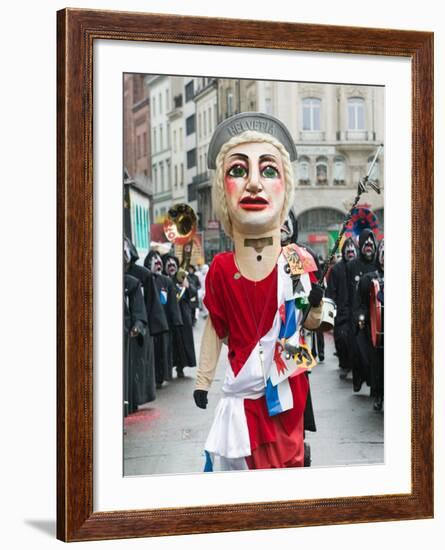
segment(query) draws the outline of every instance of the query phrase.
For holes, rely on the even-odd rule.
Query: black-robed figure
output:
[[[314,272],[317,279],[318,280],[321,274],[317,254],[309,247],[298,242],[298,222],[294,213],[291,209],[281,228],[281,245],[285,246],[292,243],[306,249],[314,259],[317,266],[317,271]],[[304,416],[304,430],[315,432],[316,430],[316,426],[311,395],[310,385],[309,383]],[[305,442],[305,466],[310,466],[310,453],[308,445]],[[318,333],[314,330],[313,335],[314,339],[317,338]],[[305,375],[309,381],[310,381],[308,372]],[[324,353],[324,344],[323,346],[323,355]]]
[[[175,287],[176,295],[181,313],[183,324],[174,328],[173,333],[172,359],[174,367],[176,367],[178,379],[184,376],[183,369],[186,367],[196,367],[196,359],[194,343],[193,326],[193,321],[195,313],[194,305],[197,300],[197,289],[190,278],[185,278],[183,282],[179,282],[177,275],[179,268],[179,259],[175,256],[170,254],[166,254],[162,256],[164,270],[164,274],[170,277]]]
[[[124,343],[123,347],[124,353],[124,417],[136,410],[139,402],[139,395],[138,382],[140,373],[143,368],[142,362],[145,336],[147,332],[147,315],[140,281],[127,273],[124,273]]]
[[[157,293],[167,321],[167,331],[154,338],[154,346],[156,377],[156,384],[157,388],[161,388],[164,381],[172,380],[172,370],[173,366],[172,355],[172,335],[176,327],[182,326],[183,322],[181,312],[177,301],[175,288],[171,279],[163,273],[163,264],[161,256],[157,251],[151,250],[144,260],[144,266],[152,273]]]
[[[337,310],[334,327],[334,341],[341,371],[340,378],[344,379],[352,369],[349,351],[349,344],[351,337],[351,331],[348,306],[348,297],[346,265],[357,257],[357,247],[352,237],[348,237],[344,242],[341,249],[341,260],[332,266],[327,282],[326,297],[331,299],[335,302]]]
[[[126,272],[136,278],[141,282],[146,310],[148,326],[147,334],[144,340],[144,345],[141,351],[141,356],[138,361],[139,366],[137,384],[138,392],[137,405],[152,401],[156,398],[155,354],[154,351],[154,340],[168,331],[168,323],[158,295],[153,274],[145,267],[136,263],[139,258],[136,248],[129,239],[124,239],[124,249],[128,248],[130,260],[126,268]]]
[[[370,386],[370,370],[369,357],[361,353],[366,336],[359,330],[360,310],[361,299],[358,291],[358,287],[361,277],[365,274],[376,270],[376,265],[375,261],[377,248],[375,236],[371,229],[367,228],[360,233],[358,246],[359,250],[357,259],[351,260],[346,266],[347,284],[347,309],[350,322],[351,337],[350,340],[350,355],[353,378],[353,386],[354,392],[360,391],[363,382]]]
[[[366,354],[369,358],[369,378],[371,389],[371,394],[374,398],[373,408],[377,411],[382,410],[384,394],[384,357],[383,326],[384,314],[381,315],[382,323],[382,337],[375,348],[372,342],[370,313],[371,299],[371,286],[374,281],[378,282],[379,288],[377,295],[377,300],[383,312],[384,304],[384,241],[380,240],[378,247],[376,265],[377,269],[362,276],[359,282],[358,290],[360,298],[360,308],[359,312],[363,317],[363,321],[359,324],[361,332],[365,337],[359,341],[362,354]]]

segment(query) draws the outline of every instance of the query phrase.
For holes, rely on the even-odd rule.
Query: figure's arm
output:
[[[321,323],[323,303],[321,302],[317,307],[312,306],[304,323],[304,328],[311,330],[317,330]]]
[[[201,408],[206,408],[207,402],[207,393],[213,381],[222,345],[222,342],[218,336],[209,317],[206,322],[201,343],[201,348],[194,394],[195,404]]]

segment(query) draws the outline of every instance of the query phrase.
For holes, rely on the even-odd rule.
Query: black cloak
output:
[[[154,338],[155,367],[156,371],[156,384],[160,387],[164,381],[172,379],[172,369],[173,365],[172,358],[172,334],[175,327],[182,326],[183,322],[181,312],[178,304],[174,285],[170,278],[163,274],[150,272],[153,278],[157,294],[160,300],[161,306],[164,312],[167,323],[167,331]],[[150,251],[144,260],[144,265],[148,270],[153,256],[158,253],[154,251]]]
[[[140,404],[154,400],[156,396],[155,388],[156,384],[155,367],[154,338],[157,338],[168,331],[168,324],[166,316],[161,304],[155,284],[155,279],[152,273],[146,267],[136,264],[138,254],[132,242],[130,247],[131,255],[130,263],[127,267],[127,273],[137,278],[142,284],[148,324],[148,333],[145,339],[145,345],[142,351],[143,359],[141,362],[142,367],[139,373],[138,386],[139,395],[138,398],[138,404]]]
[[[359,329],[359,320],[361,301],[358,285],[362,276],[376,270],[376,254],[377,248],[375,236],[371,229],[367,228],[361,232],[359,239],[359,253],[358,257],[346,264],[347,294],[347,304],[351,333],[350,346],[354,391],[358,391],[364,381],[370,386],[370,377],[369,372],[370,366],[368,354],[361,351],[366,349],[363,342],[365,335]],[[373,240],[375,247],[375,253],[371,259],[367,259],[362,252],[363,245],[370,235]]]
[[[197,300],[197,289],[192,280],[188,279],[189,286],[182,293],[182,286],[175,276],[171,279],[174,285],[183,322],[182,326],[176,326],[173,331],[172,349],[173,353],[173,365],[181,370],[185,367],[196,367],[196,359],[194,343],[193,326],[194,313],[195,308],[194,305]],[[166,263],[169,259],[173,259],[176,263],[179,270],[179,262],[176,256],[167,254],[162,257],[165,272]]]
[[[124,344],[123,348],[124,352],[124,416],[137,410],[137,406],[140,402],[140,375],[145,370],[144,357],[143,351],[145,347],[145,339],[148,337],[147,332],[147,315],[140,281],[125,272],[124,277]],[[130,333],[133,328],[139,329],[139,336],[132,337]]]

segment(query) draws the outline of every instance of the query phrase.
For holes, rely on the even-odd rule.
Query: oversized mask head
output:
[[[216,213],[228,235],[233,237],[233,228],[241,234],[250,235],[258,234],[280,227],[286,216],[293,199],[294,183],[292,173],[291,163],[297,157],[294,141],[286,128],[277,118],[261,113],[248,112],[237,115],[222,122],[216,129],[209,146],[208,161],[209,168],[216,169],[215,179],[213,187],[213,201]]]
[[[357,254],[357,250],[355,245],[352,239],[348,239],[345,244],[343,251],[343,257],[346,262],[348,262],[356,258]]]
[[[164,271],[168,276],[173,277],[175,276],[178,270],[179,266],[178,261],[176,257],[170,255],[166,255],[164,258]]]
[[[363,244],[361,250],[362,255],[368,260],[372,260],[375,254],[375,244],[374,239],[370,236],[369,235]]]
[[[371,262],[375,259],[376,251],[376,242],[375,237],[371,229],[365,228],[360,234],[359,238],[359,242],[360,258],[366,262]]]
[[[159,253],[157,252],[153,251],[149,253],[148,260],[146,267],[153,273],[157,274],[161,274],[163,269],[163,264],[162,259]]]

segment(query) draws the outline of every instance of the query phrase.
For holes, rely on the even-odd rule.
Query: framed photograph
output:
[[[66,9],[58,14],[58,538],[65,541],[93,540],[425,518],[433,517],[433,33],[135,13]],[[230,120],[229,134],[254,129],[267,132],[265,120],[287,130],[279,138],[295,159],[293,212],[298,226],[298,244],[329,265],[319,269],[323,283],[334,261],[332,249],[367,228],[373,231],[376,247],[384,240],[386,249],[384,334],[384,392],[375,381],[351,379],[338,366],[341,353],[331,330],[312,336],[310,351],[318,363],[309,376],[315,426],[304,423],[304,467],[297,468],[247,459],[248,470],[211,471],[212,454],[208,436],[228,362],[224,346],[208,397],[207,410],[200,409],[198,359],[210,303],[199,291],[200,280],[219,253],[233,249],[212,202],[214,136]],[[189,206],[197,214],[180,234],[194,231],[191,258],[177,233],[170,239],[172,206]],[[171,260],[174,304],[180,311],[181,322],[163,325]],[[146,305],[151,287],[158,309],[143,310],[138,322],[136,300]],[[188,272],[186,283],[175,272],[175,256]],[[163,264],[164,275],[156,275],[156,260]],[[374,340],[384,330],[374,325]],[[383,343],[380,352],[383,373]]]

